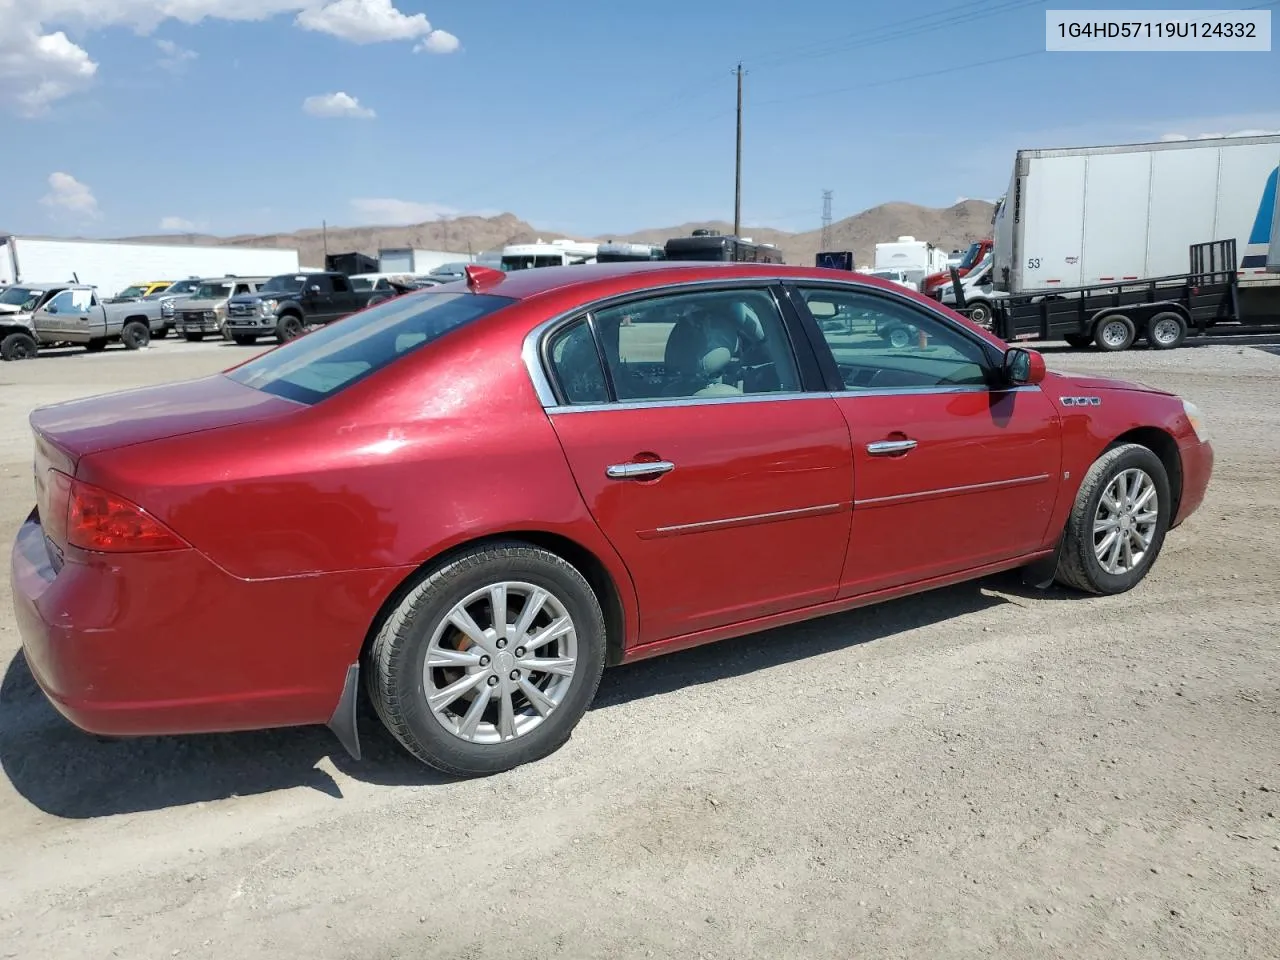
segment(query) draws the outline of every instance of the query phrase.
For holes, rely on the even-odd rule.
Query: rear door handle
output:
[[[868,443],[866,447],[868,454],[875,456],[884,456],[905,453],[915,449],[918,441],[911,439],[902,440],[886,440]]]
[[[606,468],[606,475],[612,479],[631,479],[658,476],[674,470],[675,464],[668,461],[652,461],[650,462],[632,462],[610,465]]]

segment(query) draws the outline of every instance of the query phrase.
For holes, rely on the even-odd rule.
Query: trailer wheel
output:
[[[900,323],[892,323],[879,331],[880,336],[896,349],[903,349],[911,343],[911,331],[907,324]]]
[[[1185,341],[1187,330],[1185,319],[1178,313],[1170,311],[1154,315],[1147,323],[1145,334],[1148,343],[1153,349],[1164,350],[1178,348]]]
[[[985,301],[979,300],[974,301],[970,301],[967,312],[970,320],[989,330],[992,326],[993,316],[993,312],[990,304]]]
[[[38,351],[38,346],[34,338],[28,334],[20,331],[7,334],[0,343],[0,356],[5,361],[14,361],[34,358]]]
[[[151,335],[149,327],[146,323],[138,321],[130,321],[125,324],[121,331],[120,338],[125,347],[130,350],[136,350],[147,347],[150,342]]]
[[[1062,337],[1069,346],[1079,349],[1086,348],[1092,343],[1092,338],[1086,335],[1078,334],[1066,334]]]
[[[1128,317],[1121,314],[1113,314],[1100,319],[1095,328],[1094,341],[1100,350],[1111,352],[1116,352],[1130,349],[1136,337],[1135,325]]]

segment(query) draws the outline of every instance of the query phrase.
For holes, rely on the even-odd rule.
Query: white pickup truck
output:
[[[111,304],[102,303],[94,287],[73,284],[39,306],[32,315],[31,324],[36,339],[42,346],[63,343],[84,345],[89,352],[102,351],[110,342],[121,341],[127,349],[134,350],[145,347],[150,343],[153,327],[162,326],[161,302],[142,300]]]

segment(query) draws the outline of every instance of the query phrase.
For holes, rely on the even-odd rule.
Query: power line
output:
[[[1046,50],[1038,49],[1013,55],[958,65],[952,67],[867,83],[862,83],[841,88],[827,88],[817,91],[787,96],[759,102],[758,106],[770,105],[820,97],[829,97],[835,94],[876,88],[919,79],[943,75],[988,65],[1016,60],[1043,54]]]

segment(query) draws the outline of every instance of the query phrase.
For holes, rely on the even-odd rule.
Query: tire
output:
[[[1079,349],[1086,348],[1093,342],[1090,336],[1079,334],[1065,334],[1063,337],[1064,341],[1071,347]]]
[[[35,339],[28,333],[17,331],[4,336],[0,343],[0,356],[5,361],[16,361],[34,358],[38,353],[38,345]]]
[[[1160,350],[1175,349],[1182,345],[1187,335],[1187,326],[1184,316],[1175,312],[1170,311],[1157,314],[1151,317],[1145,326],[1145,338],[1151,348]]]
[[[985,301],[973,301],[967,308],[969,319],[987,329],[991,329],[993,321],[993,312],[990,304]]]
[[[882,338],[896,349],[903,349],[911,344],[911,332],[907,325],[900,323],[893,323],[881,331]]]
[[[231,334],[231,338],[237,345],[244,346],[251,346],[257,343],[257,336],[250,334]]]
[[[384,725],[409,752],[428,765],[454,776],[481,776],[500,772],[543,758],[564,744],[594,698],[605,665],[606,631],[599,600],[578,570],[554,553],[519,542],[503,542],[475,548],[449,560],[420,581],[381,625],[365,661],[368,693]],[[517,629],[531,590],[543,590],[548,595],[524,637],[567,615],[574,630],[537,650],[544,662],[552,655],[574,661],[571,676],[534,671],[515,681],[513,672],[529,661],[516,637],[508,641],[493,634],[489,586],[507,583],[506,624]],[[486,678],[434,712],[427,702],[429,688],[438,692],[470,676]],[[472,642],[447,618],[462,603],[489,646],[482,648]],[[542,720],[522,690],[531,685],[556,701]],[[501,729],[503,703],[512,704],[514,737],[504,739]],[[438,664],[458,657],[459,665],[439,666],[424,674],[424,665],[434,642]],[[469,736],[459,733],[470,717],[475,732]]]
[[[280,343],[285,343],[300,336],[303,331],[303,326],[300,318],[293,314],[286,314],[278,319],[275,335]]]
[[[128,350],[137,350],[148,346],[151,338],[150,329],[146,323],[138,321],[130,321],[123,326],[120,336],[121,341]]]
[[[189,342],[201,342],[204,338],[204,334],[201,332],[184,332],[183,335],[184,339]]]
[[[1060,584],[1093,594],[1117,594],[1132,589],[1145,577],[1158,556],[1170,523],[1171,501],[1169,480],[1162,461],[1148,448],[1137,444],[1124,444],[1109,449],[1090,467],[1081,484],[1067,524],[1055,578]],[[1129,525],[1114,529],[1118,537],[1132,529],[1131,545],[1145,533],[1149,536],[1146,547],[1127,569],[1108,569],[1102,562],[1112,560],[1112,549],[1123,550],[1123,540],[1119,549],[1109,546],[1100,551],[1109,534],[1097,528],[1097,524],[1114,511],[1103,505],[1104,496],[1113,493],[1112,484],[1132,484],[1135,474],[1145,475],[1157,501],[1150,528],[1133,522],[1134,516],[1144,517],[1151,513],[1148,500],[1139,511],[1127,512]],[[1118,553],[1116,560],[1124,561],[1123,553]]]
[[[166,324],[167,325],[162,325],[160,329],[152,332],[153,339],[163,339],[167,338],[174,328],[170,325]]]
[[[1121,314],[1112,314],[1102,318],[1096,323],[1093,340],[1095,344],[1100,350],[1108,352],[1117,352],[1129,349],[1134,342],[1136,335],[1135,325],[1129,318]]]
[[[94,353],[98,353],[104,351],[108,345],[108,341],[104,338],[89,340],[85,345],[87,352]]]

